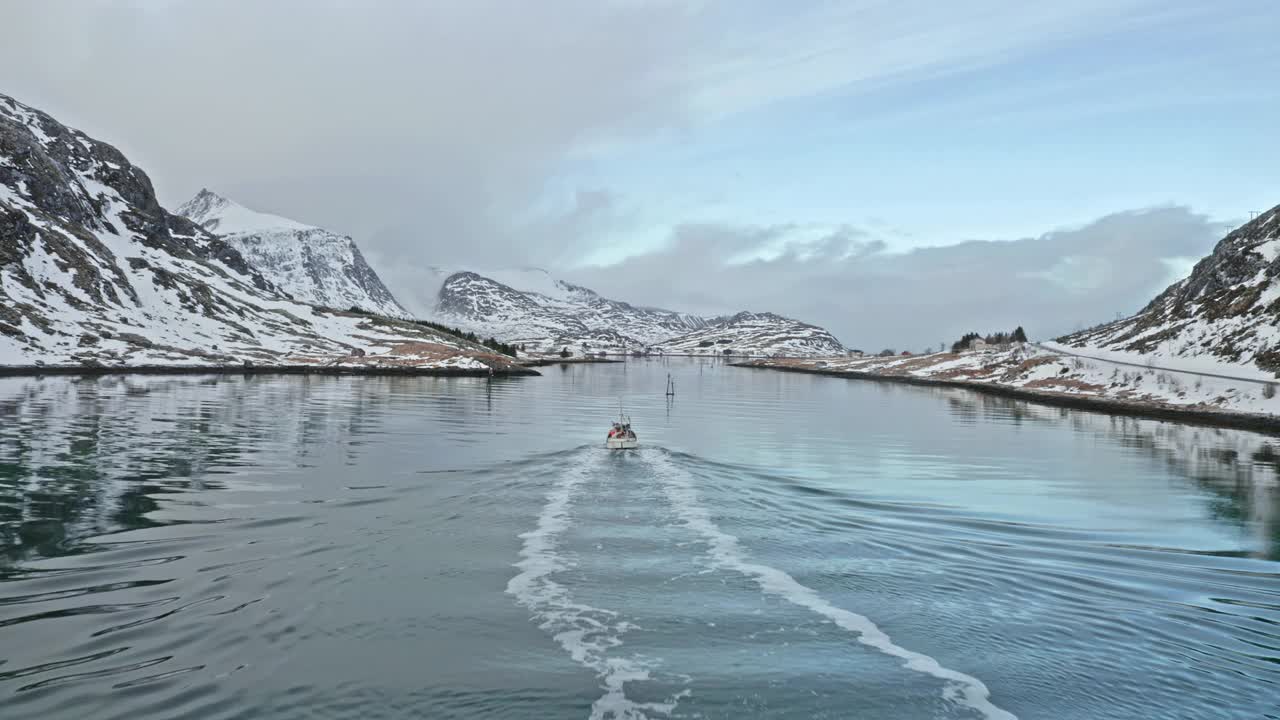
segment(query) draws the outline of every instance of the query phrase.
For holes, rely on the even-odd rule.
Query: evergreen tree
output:
[[[1013,334],[1013,340],[1016,342],[1027,342],[1028,340],[1025,332],[1022,326],[1018,326],[1015,330]]]

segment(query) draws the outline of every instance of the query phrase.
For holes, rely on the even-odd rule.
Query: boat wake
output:
[[[554,579],[557,574],[572,568],[576,563],[561,547],[561,536],[572,526],[572,502],[587,479],[601,472],[606,453],[586,451],[589,458],[581,462],[571,462],[569,470],[560,476],[548,493],[535,528],[521,535],[523,544],[516,567],[521,571],[509,581],[506,591],[531,612],[539,627],[550,634],[575,662],[595,672],[605,693],[593,703],[590,718],[594,720],[644,720],[656,714],[665,716],[674,711],[679,695],[664,702],[636,702],[626,698],[625,683],[648,680],[652,662],[640,657],[615,657],[610,652],[622,644],[622,635],[636,627],[613,611],[578,602],[567,587]]]
[[[620,464],[606,461],[610,453],[586,451],[568,459],[567,468],[549,489],[535,528],[521,535],[523,544],[516,567],[521,571],[508,582],[507,590],[578,664],[596,673],[604,694],[592,704],[591,720],[638,720],[671,714],[688,689],[661,702],[636,702],[626,696],[627,683],[648,681],[655,663],[640,655],[621,656],[617,650],[627,632],[639,629],[614,611],[589,605],[576,599],[568,586],[556,578],[577,566],[574,556],[564,546],[563,536],[573,527],[573,503],[590,479],[616,475]],[[639,454],[646,475],[654,481],[679,525],[693,534],[697,542],[706,546],[705,556],[712,571],[730,571],[748,578],[766,595],[778,597],[829,620],[864,645],[901,661],[905,668],[943,681],[943,700],[978,713],[990,720],[1017,720],[1015,715],[995,705],[985,684],[976,677],[945,667],[932,657],[899,646],[869,618],[836,606],[783,570],[751,560],[738,538],[718,527],[696,489],[694,476],[667,453],[653,448]]]
[[[708,547],[707,554],[715,567],[735,572],[752,579],[765,594],[777,596],[826,618],[842,628],[855,634],[858,641],[887,655],[901,659],[906,668],[940,679],[946,683],[945,699],[968,707],[993,720],[1015,720],[1017,716],[992,704],[988,688],[977,678],[945,667],[932,657],[900,647],[871,620],[861,615],[835,606],[782,570],[751,561],[735,536],[720,530],[701,501],[690,474],[674,462],[667,453],[651,452],[643,455],[651,465],[665,495],[681,524],[701,537]]]

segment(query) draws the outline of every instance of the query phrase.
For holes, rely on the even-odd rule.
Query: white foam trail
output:
[[[573,567],[574,561],[559,552],[559,538],[571,525],[571,505],[577,490],[594,473],[600,473],[601,451],[592,460],[576,464],[563,474],[549,492],[535,528],[519,536],[523,541],[519,562],[514,565],[522,571],[509,581],[506,591],[531,612],[539,627],[553,636],[575,662],[595,672],[605,693],[592,704],[591,720],[646,720],[653,713],[669,715],[684,692],[664,703],[636,703],[625,696],[625,683],[648,680],[650,663],[639,657],[623,658],[607,656],[610,650],[622,644],[621,636],[635,626],[617,619],[617,613],[575,601],[568,589],[553,579],[555,574]]]
[[[906,668],[941,679],[947,683],[946,698],[974,709],[994,720],[1017,720],[1015,715],[994,705],[990,700],[988,688],[979,679],[943,666],[932,657],[906,649],[896,644],[868,618],[835,606],[782,570],[749,561],[737,538],[723,531],[715,524],[706,508],[701,504],[690,474],[672,463],[670,459],[662,455],[651,455],[651,459],[667,499],[683,524],[700,535],[709,546],[708,553],[716,566],[737,572],[754,580],[764,593],[777,596],[829,619],[842,628],[856,634],[858,641],[888,655],[902,659]]]

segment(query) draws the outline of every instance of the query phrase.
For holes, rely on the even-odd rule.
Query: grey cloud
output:
[[[871,237],[869,232],[845,224],[811,242],[798,244],[794,243],[786,245],[782,257],[791,261],[806,262],[836,262],[863,258],[883,251],[887,246],[884,240]]]
[[[495,246],[464,242],[442,244],[427,255],[411,244],[393,242],[395,237],[411,237],[424,231],[420,221],[388,226],[377,233],[365,252],[368,260],[397,298],[407,309],[420,315],[429,315],[434,307],[437,289],[433,268],[484,270],[531,266],[555,268],[573,264],[593,247],[600,236],[607,234],[608,229],[631,221],[614,192],[596,189],[581,189],[572,193],[564,207],[520,220],[520,230],[512,234],[520,239],[500,249]],[[473,217],[458,217],[457,223],[469,223],[469,231],[456,233],[454,237],[472,237],[482,232],[479,221]],[[392,241],[378,242],[392,236]]]
[[[120,148],[151,175],[162,202],[171,208],[205,185],[255,207],[352,234],[374,253],[436,262],[464,252],[477,264],[528,246],[521,222],[566,157],[582,145],[638,137],[685,122],[685,94],[674,78],[691,57],[696,12],[679,3],[576,0],[536,3],[483,0],[455,3],[220,0],[130,4],[86,2],[8,3],[4,11],[5,42],[0,45],[0,88]]]
[[[983,12],[914,0],[905,5],[867,2],[770,7],[725,1],[601,0],[422,2],[415,0],[230,0],[74,1],[5,3],[0,83],[4,90],[120,148],[153,176],[161,201],[172,207],[206,185],[249,205],[354,235],[373,254],[436,264],[462,257],[479,266],[523,254],[550,265],[568,253],[562,236],[547,235],[555,221],[521,222],[565,163],[589,149],[695,125],[703,120],[805,94],[881,83],[979,65],[1107,26],[1107,20],[1143,12],[1144,0],[1095,0],[1033,8],[1013,0],[983,0]]]
[[[885,244],[871,235],[841,229],[817,244],[828,250],[807,255],[795,251],[736,265],[724,261],[732,252],[773,243],[797,232],[797,226],[749,227],[695,225],[676,228],[668,248],[609,267],[583,268],[574,279],[635,301],[715,313],[742,309],[771,310],[825,325],[848,344],[878,348],[882,346],[921,348],[953,339],[966,331],[1023,326],[1042,339],[1138,309],[1171,280],[1168,259],[1198,257],[1208,252],[1227,228],[1179,206],[1113,214],[1079,228],[1013,241],[974,241],[901,253],[884,252]]]

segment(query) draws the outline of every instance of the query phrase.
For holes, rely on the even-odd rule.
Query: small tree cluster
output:
[[[1027,337],[1023,328],[1019,325],[1013,332],[996,332],[983,336],[975,332],[966,333],[956,342],[952,344],[951,351],[957,353],[970,348],[974,340],[983,339],[987,344],[1000,345],[1016,342],[1028,342]]]
[[[415,324],[434,329],[489,348],[500,353],[515,357],[518,349],[523,350],[523,346],[518,347],[514,344],[504,343],[493,337],[482,338],[473,332],[465,332],[457,328],[426,320],[413,320]]]
[[[513,344],[504,343],[492,337],[483,339],[472,332],[465,332],[457,328],[426,320],[416,319],[409,322],[422,326],[478,344],[482,345],[500,353],[515,357],[518,350],[524,351],[524,345],[517,346]],[[346,312],[359,315],[390,320],[396,320],[382,315],[364,310],[356,306],[350,306]]]

